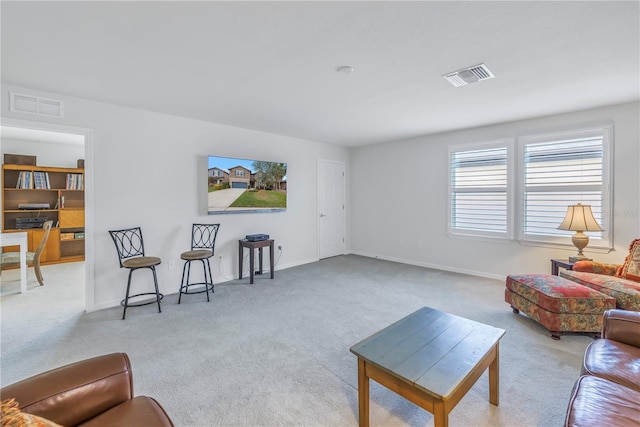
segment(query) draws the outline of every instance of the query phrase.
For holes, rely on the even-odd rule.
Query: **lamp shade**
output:
[[[601,231],[603,230],[594,218],[590,205],[583,205],[579,203],[575,205],[569,205],[564,219],[561,224],[557,228],[561,230],[582,231]]]

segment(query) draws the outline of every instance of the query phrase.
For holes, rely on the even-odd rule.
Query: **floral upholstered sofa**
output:
[[[560,276],[615,298],[617,308],[635,311],[640,311],[640,239],[636,239],[631,243],[628,255],[622,265],[606,264],[590,261],[580,261],[574,264],[573,270],[561,271]]]

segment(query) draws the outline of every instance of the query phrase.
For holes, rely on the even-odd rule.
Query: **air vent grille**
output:
[[[44,98],[31,95],[27,95],[13,92],[10,92],[10,110],[12,111],[50,117],[63,118],[64,116],[64,103],[60,100]]]
[[[470,67],[443,75],[444,78],[456,87],[462,86],[495,77],[493,73],[489,70],[485,64],[481,64]]]

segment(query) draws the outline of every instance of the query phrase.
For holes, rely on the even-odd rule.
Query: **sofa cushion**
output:
[[[173,424],[163,408],[152,398],[144,396],[139,396],[120,404],[106,411],[92,419],[82,424],[83,427],[114,426],[150,426],[159,427],[163,426],[172,427]]]
[[[607,264],[589,260],[583,261],[577,261],[573,266],[572,270],[576,271],[608,275],[611,276],[615,276],[617,272],[621,265],[617,264]]]
[[[629,249],[629,253],[626,258],[625,261],[616,272],[616,276],[640,282],[640,239],[635,239],[630,245]]]
[[[640,392],[631,389],[619,384],[594,376],[581,376],[575,384],[566,415],[565,426],[577,427],[634,426],[640,426]]]
[[[596,274],[565,270],[560,272],[560,276],[591,288],[615,298],[617,307],[625,310],[640,311],[640,283],[622,278]]]
[[[608,339],[599,339],[590,343],[585,351],[583,362],[582,371],[582,375],[594,375],[626,386],[640,392],[640,348]]]

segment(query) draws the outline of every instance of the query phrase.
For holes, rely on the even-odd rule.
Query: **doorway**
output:
[[[317,168],[317,186],[318,226],[319,258],[321,259],[344,254],[346,249],[345,234],[345,164],[342,162],[318,159]]]
[[[3,122],[0,128],[2,135],[2,143],[1,150],[2,154],[16,154],[35,155],[37,160],[37,166],[49,166],[72,169],[79,166],[77,159],[84,159],[90,166],[92,158],[92,131],[88,129],[31,121],[8,118],[3,118]],[[85,282],[83,286],[85,290],[85,310],[89,310],[94,305],[93,280],[94,271],[93,264],[93,224],[89,219],[93,217],[93,195],[92,190],[93,182],[91,168],[85,169],[83,178],[84,196],[84,237],[84,248]],[[68,205],[73,206],[75,202],[73,194],[67,201]],[[76,246],[78,242],[66,242],[65,248]]]

